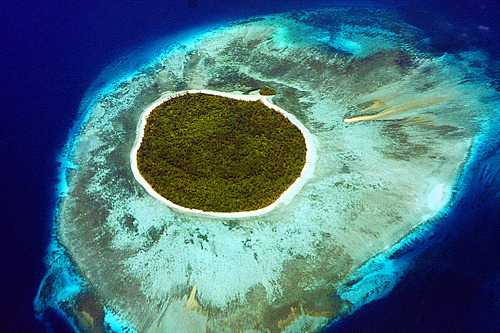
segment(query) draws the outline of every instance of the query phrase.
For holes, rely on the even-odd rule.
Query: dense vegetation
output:
[[[144,135],[137,154],[138,168],[141,174],[157,193],[172,202],[181,206],[205,211],[224,212],[250,211],[262,208],[272,203],[289,187],[300,174],[305,163],[306,149],[305,140],[300,130],[281,114],[265,106],[261,101],[249,102],[218,96],[198,93],[184,95],[168,100],[153,110],[147,118]]]
[[[264,88],[263,88],[259,90],[259,94],[265,96],[275,95],[276,93],[276,91],[272,88],[266,87]]]

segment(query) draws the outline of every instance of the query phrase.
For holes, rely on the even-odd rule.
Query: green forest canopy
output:
[[[276,93],[276,91],[272,88],[267,87],[263,88],[259,90],[259,94],[262,95],[266,96],[275,95]]]
[[[213,95],[198,93],[192,94],[188,93],[168,100],[153,110],[147,118],[143,138],[137,153],[137,161],[139,172],[157,193],[173,203],[188,208],[216,212],[238,212],[256,210],[267,206],[276,200],[300,175],[306,161],[306,143],[301,131],[280,113],[266,106],[260,101],[244,101]]]

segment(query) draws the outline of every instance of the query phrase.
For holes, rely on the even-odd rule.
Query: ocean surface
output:
[[[159,43],[171,43],[184,32],[195,34],[197,29],[255,15],[341,4],[333,2],[291,0],[287,1],[246,0],[224,1],[187,0],[183,1],[133,0],[113,1],[43,1],[3,2],[0,6],[0,122],[1,256],[1,290],[2,304],[0,326],[1,332],[71,332],[70,327],[57,314],[48,312],[40,318],[35,317],[33,302],[45,272],[44,260],[50,240],[59,188],[58,157],[86,99],[110,80],[135,71],[155,56],[150,52]],[[347,317],[332,323],[326,332],[500,332],[500,119],[483,135],[481,149],[473,152],[453,202],[438,222],[419,231],[386,260],[394,267],[405,267],[393,290],[383,298],[373,301]],[[500,16],[493,1],[458,1],[379,2],[375,1],[350,3],[359,6],[389,6],[397,9],[406,20],[426,32],[436,52],[452,52],[478,49],[487,52],[492,70],[489,75],[496,79],[496,89],[500,91],[500,59]],[[127,54],[126,64],[101,74],[105,68]]]

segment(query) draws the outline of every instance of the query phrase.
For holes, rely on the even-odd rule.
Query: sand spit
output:
[[[433,98],[402,106],[385,110],[385,103],[382,101],[376,100],[373,105],[369,107],[362,110],[362,112],[375,111],[373,110],[381,111],[374,115],[366,115],[345,119],[344,120],[345,123],[350,123],[354,122],[371,120],[384,119],[398,114],[404,112],[416,109],[428,107],[432,106],[445,101],[445,98],[440,97],[436,98]]]
[[[140,123],[138,127],[138,133],[136,141],[130,155],[132,171],[135,178],[146,190],[152,196],[170,207],[182,212],[194,214],[225,218],[239,218],[257,216],[265,214],[273,210],[279,205],[288,203],[312,175],[313,173],[315,161],[317,157],[312,136],[308,129],[298,121],[296,117],[270,102],[268,96],[256,95],[245,95],[241,94],[220,92],[211,90],[190,90],[173,93],[163,96],[146,109],[142,115]],[[154,190],[141,175],[137,167],[137,152],[140,146],[144,133],[147,118],[154,109],[169,99],[180,96],[187,93],[200,93],[214,95],[246,101],[255,101],[260,100],[265,105],[284,115],[287,119],[300,129],[306,142],[306,162],[300,175],[294,182],[275,202],[261,209],[252,211],[226,213],[214,212],[207,212],[200,210],[186,208],[176,204],[163,197]]]

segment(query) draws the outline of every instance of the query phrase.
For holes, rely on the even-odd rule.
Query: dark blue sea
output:
[[[199,26],[216,24],[255,15],[341,4],[330,1],[270,0],[182,0],[61,1],[3,1],[0,5],[0,155],[1,291],[0,332],[46,332],[50,326],[53,332],[71,331],[62,318],[48,312],[40,322],[35,316],[33,301],[45,272],[44,260],[52,229],[54,212],[57,200],[58,156],[67,140],[70,129],[79,115],[80,104],[88,92],[101,86],[98,76],[112,61],[126,54],[136,55],[118,75],[126,75],[148,62],[148,46],[159,40]],[[326,332],[500,332],[500,124],[493,124],[486,147],[473,153],[469,169],[463,175],[453,204],[435,225],[410,241],[392,256],[391,260],[411,262],[411,267],[392,291],[385,297],[368,304],[347,317],[333,323]],[[394,7],[410,23],[425,31],[437,53],[479,49],[487,52],[492,63],[500,61],[500,14],[496,0],[422,1],[369,2],[357,1],[354,5],[377,5]],[[488,73],[497,80],[496,89],[500,91],[500,71]]]

